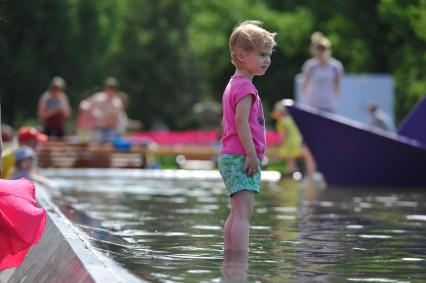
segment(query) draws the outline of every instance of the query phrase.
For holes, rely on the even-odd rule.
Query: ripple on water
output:
[[[405,281],[383,278],[349,278],[346,280],[354,282],[375,282],[392,283],[410,283],[410,281]]]
[[[125,267],[147,281],[162,282],[224,282],[235,263],[241,266],[248,282],[356,282],[426,282],[426,275],[424,271],[426,243],[426,192],[349,189],[330,188],[325,190],[315,188],[311,191],[298,189],[296,182],[272,183],[263,183],[262,192],[255,197],[255,214],[251,228],[250,258],[246,262],[224,259],[222,239],[222,228],[229,209],[229,200],[225,197],[223,184],[205,173],[208,179],[197,178],[191,181],[189,172],[179,173],[167,171],[168,176],[177,180],[134,177],[130,171],[125,176],[97,177],[57,177],[60,195],[54,200],[78,227],[89,235],[94,245],[101,251],[107,253]]]
[[[369,239],[388,239],[392,237],[393,236],[387,235],[359,235],[360,238]]]
[[[424,261],[424,259],[420,258],[402,258],[403,261],[414,261],[415,262],[420,261]]]
[[[222,228],[221,226],[211,225],[196,225],[192,226],[193,228],[203,230],[221,230]]]
[[[365,227],[362,225],[346,225],[346,228],[349,229],[362,229]]]
[[[406,216],[407,220],[425,221],[426,221],[426,215],[408,215]]]

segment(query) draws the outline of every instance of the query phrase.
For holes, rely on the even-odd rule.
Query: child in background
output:
[[[36,129],[32,127],[22,127],[19,131],[17,139],[18,139],[19,146],[27,146],[36,151],[39,144],[48,140],[47,136],[41,133]],[[13,173],[14,171],[16,147],[10,147],[5,150],[2,155],[2,159],[3,163],[2,166],[2,170],[0,178],[5,179],[9,178]]]
[[[300,179],[302,177],[296,163],[296,158],[303,158],[305,162],[306,174],[308,177],[312,177],[315,172],[315,163],[307,147],[303,145],[303,140],[297,127],[287,110],[285,104],[285,99],[275,103],[274,110],[271,114],[272,118],[276,120],[276,130],[283,136],[283,142],[280,149],[280,156],[286,160],[286,168],[283,177],[288,177],[296,179]]]
[[[36,155],[32,148],[28,146],[22,146],[15,151],[15,166],[14,171],[12,175],[9,179],[14,180],[25,178],[32,181],[36,182],[49,187],[53,186],[52,182],[48,179],[36,173]]]
[[[254,193],[260,191],[260,168],[265,150],[266,139],[265,134],[265,120],[262,106],[258,92],[252,82],[253,77],[264,75],[270,65],[273,48],[276,44],[274,39],[275,34],[267,31],[261,27],[261,22],[255,21],[245,21],[234,28],[229,43],[231,55],[231,60],[236,69],[223,94],[223,136],[221,140],[221,148],[218,163],[220,172],[226,187],[227,194],[230,198],[231,210],[224,227],[224,251],[248,251],[250,222],[253,208]]]
[[[32,180],[32,171],[34,170],[35,164],[35,153],[30,147],[26,146],[21,146],[20,148],[15,151],[15,168],[13,173],[10,179],[14,180],[22,178],[26,178],[30,180]]]
[[[280,155],[286,162],[286,168],[284,173],[284,177],[296,177],[296,172],[298,172],[298,169],[296,165],[296,159],[302,156],[302,139],[297,127],[287,111],[283,99],[275,104],[274,110],[271,114],[272,118],[276,120],[276,130],[282,135],[283,141],[279,151]]]

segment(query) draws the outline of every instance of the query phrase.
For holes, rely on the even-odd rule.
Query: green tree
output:
[[[69,46],[69,23],[67,15],[62,14],[68,9],[68,4],[63,1],[48,0],[35,2],[27,0],[20,1],[8,1],[1,3],[2,7],[0,30],[0,59],[2,63],[0,70],[1,81],[0,86],[0,93],[6,122],[12,122],[17,118],[35,117],[35,107],[38,97],[47,86],[51,77],[55,75],[65,75],[65,61],[69,55],[67,46]]]
[[[269,110],[277,99],[293,97],[294,78],[309,55],[309,37],[312,32],[320,30],[332,40],[334,56],[342,61],[348,73],[390,73],[394,75],[397,95],[395,109],[400,120],[424,93],[426,88],[426,37],[424,31],[426,27],[426,0],[401,1],[393,0],[350,0],[346,1],[294,0],[283,1],[265,0],[243,0],[225,1],[203,0],[184,1],[162,0],[73,0],[17,1],[0,1],[0,91],[5,121],[11,122],[35,117],[37,100],[55,74],[62,76],[68,81],[68,90],[74,109],[93,86],[100,85],[107,76],[116,76],[122,83],[123,90],[129,93],[132,100],[128,110],[131,117],[143,120],[148,127],[155,117],[162,117],[174,130],[198,126],[192,112],[192,105],[198,101],[220,100],[223,90],[233,71],[229,56],[228,39],[234,25],[246,19],[257,19],[263,21],[266,29],[277,32],[278,45],[272,59],[272,64],[266,76],[256,78],[255,82],[263,97],[265,108]]]
[[[390,26],[389,31],[386,35],[386,42],[391,50],[389,57],[390,66],[396,82],[396,88],[397,92],[395,109],[399,118],[403,118],[416,102],[425,94],[426,88],[426,36],[424,31],[426,30],[426,0],[408,1],[382,0],[379,6],[380,16],[380,20],[386,23]]]
[[[154,118],[163,118],[170,127],[180,129],[194,125],[191,114],[193,105],[197,98],[196,90],[193,86],[199,82],[190,80],[193,71],[191,61],[191,51],[187,41],[186,28],[186,19],[182,9],[182,2],[170,0],[150,1],[129,1],[128,13],[125,19],[125,25],[120,42],[121,50],[109,59],[109,65],[122,83],[123,89],[129,93],[132,100],[130,104],[129,111],[134,118],[142,119],[149,126]]]
[[[0,59],[3,63],[0,72],[1,81],[0,86],[0,93],[6,122],[12,123],[16,120],[27,119],[36,115],[36,105],[41,93],[45,91],[52,77],[56,75],[64,77],[68,82],[71,101],[76,102],[81,98],[83,90],[102,80],[107,72],[103,66],[107,55],[113,53],[117,48],[116,42],[121,27],[118,23],[121,12],[120,2],[112,1],[77,0],[61,1],[52,0],[36,1],[23,0],[21,1],[5,1],[1,2],[0,43]]]

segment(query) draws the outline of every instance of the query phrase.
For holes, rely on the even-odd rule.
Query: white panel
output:
[[[391,75],[383,74],[370,74],[354,75],[350,74],[344,76],[342,82],[342,87],[340,100],[336,111],[339,115],[356,120],[363,123],[369,123],[370,117],[367,108],[368,104],[373,101],[378,104],[383,111],[390,115],[391,118],[394,119],[394,111],[393,107],[394,103],[394,82]],[[303,103],[304,98],[301,94],[301,89],[302,75],[300,74],[295,77],[295,89],[296,93],[295,100]]]

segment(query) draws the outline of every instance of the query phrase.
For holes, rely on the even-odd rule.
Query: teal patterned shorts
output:
[[[218,165],[220,173],[225,184],[228,196],[232,196],[234,194],[242,190],[254,191],[254,192],[258,193],[260,189],[260,185],[261,175],[260,171],[261,167],[261,162],[262,161],[258,160],[259,170],[254,176],[250,177],[244,172],[242,170],[245,163],[245,156],[240,155],[236,154],[220,154],[218,161]]]

